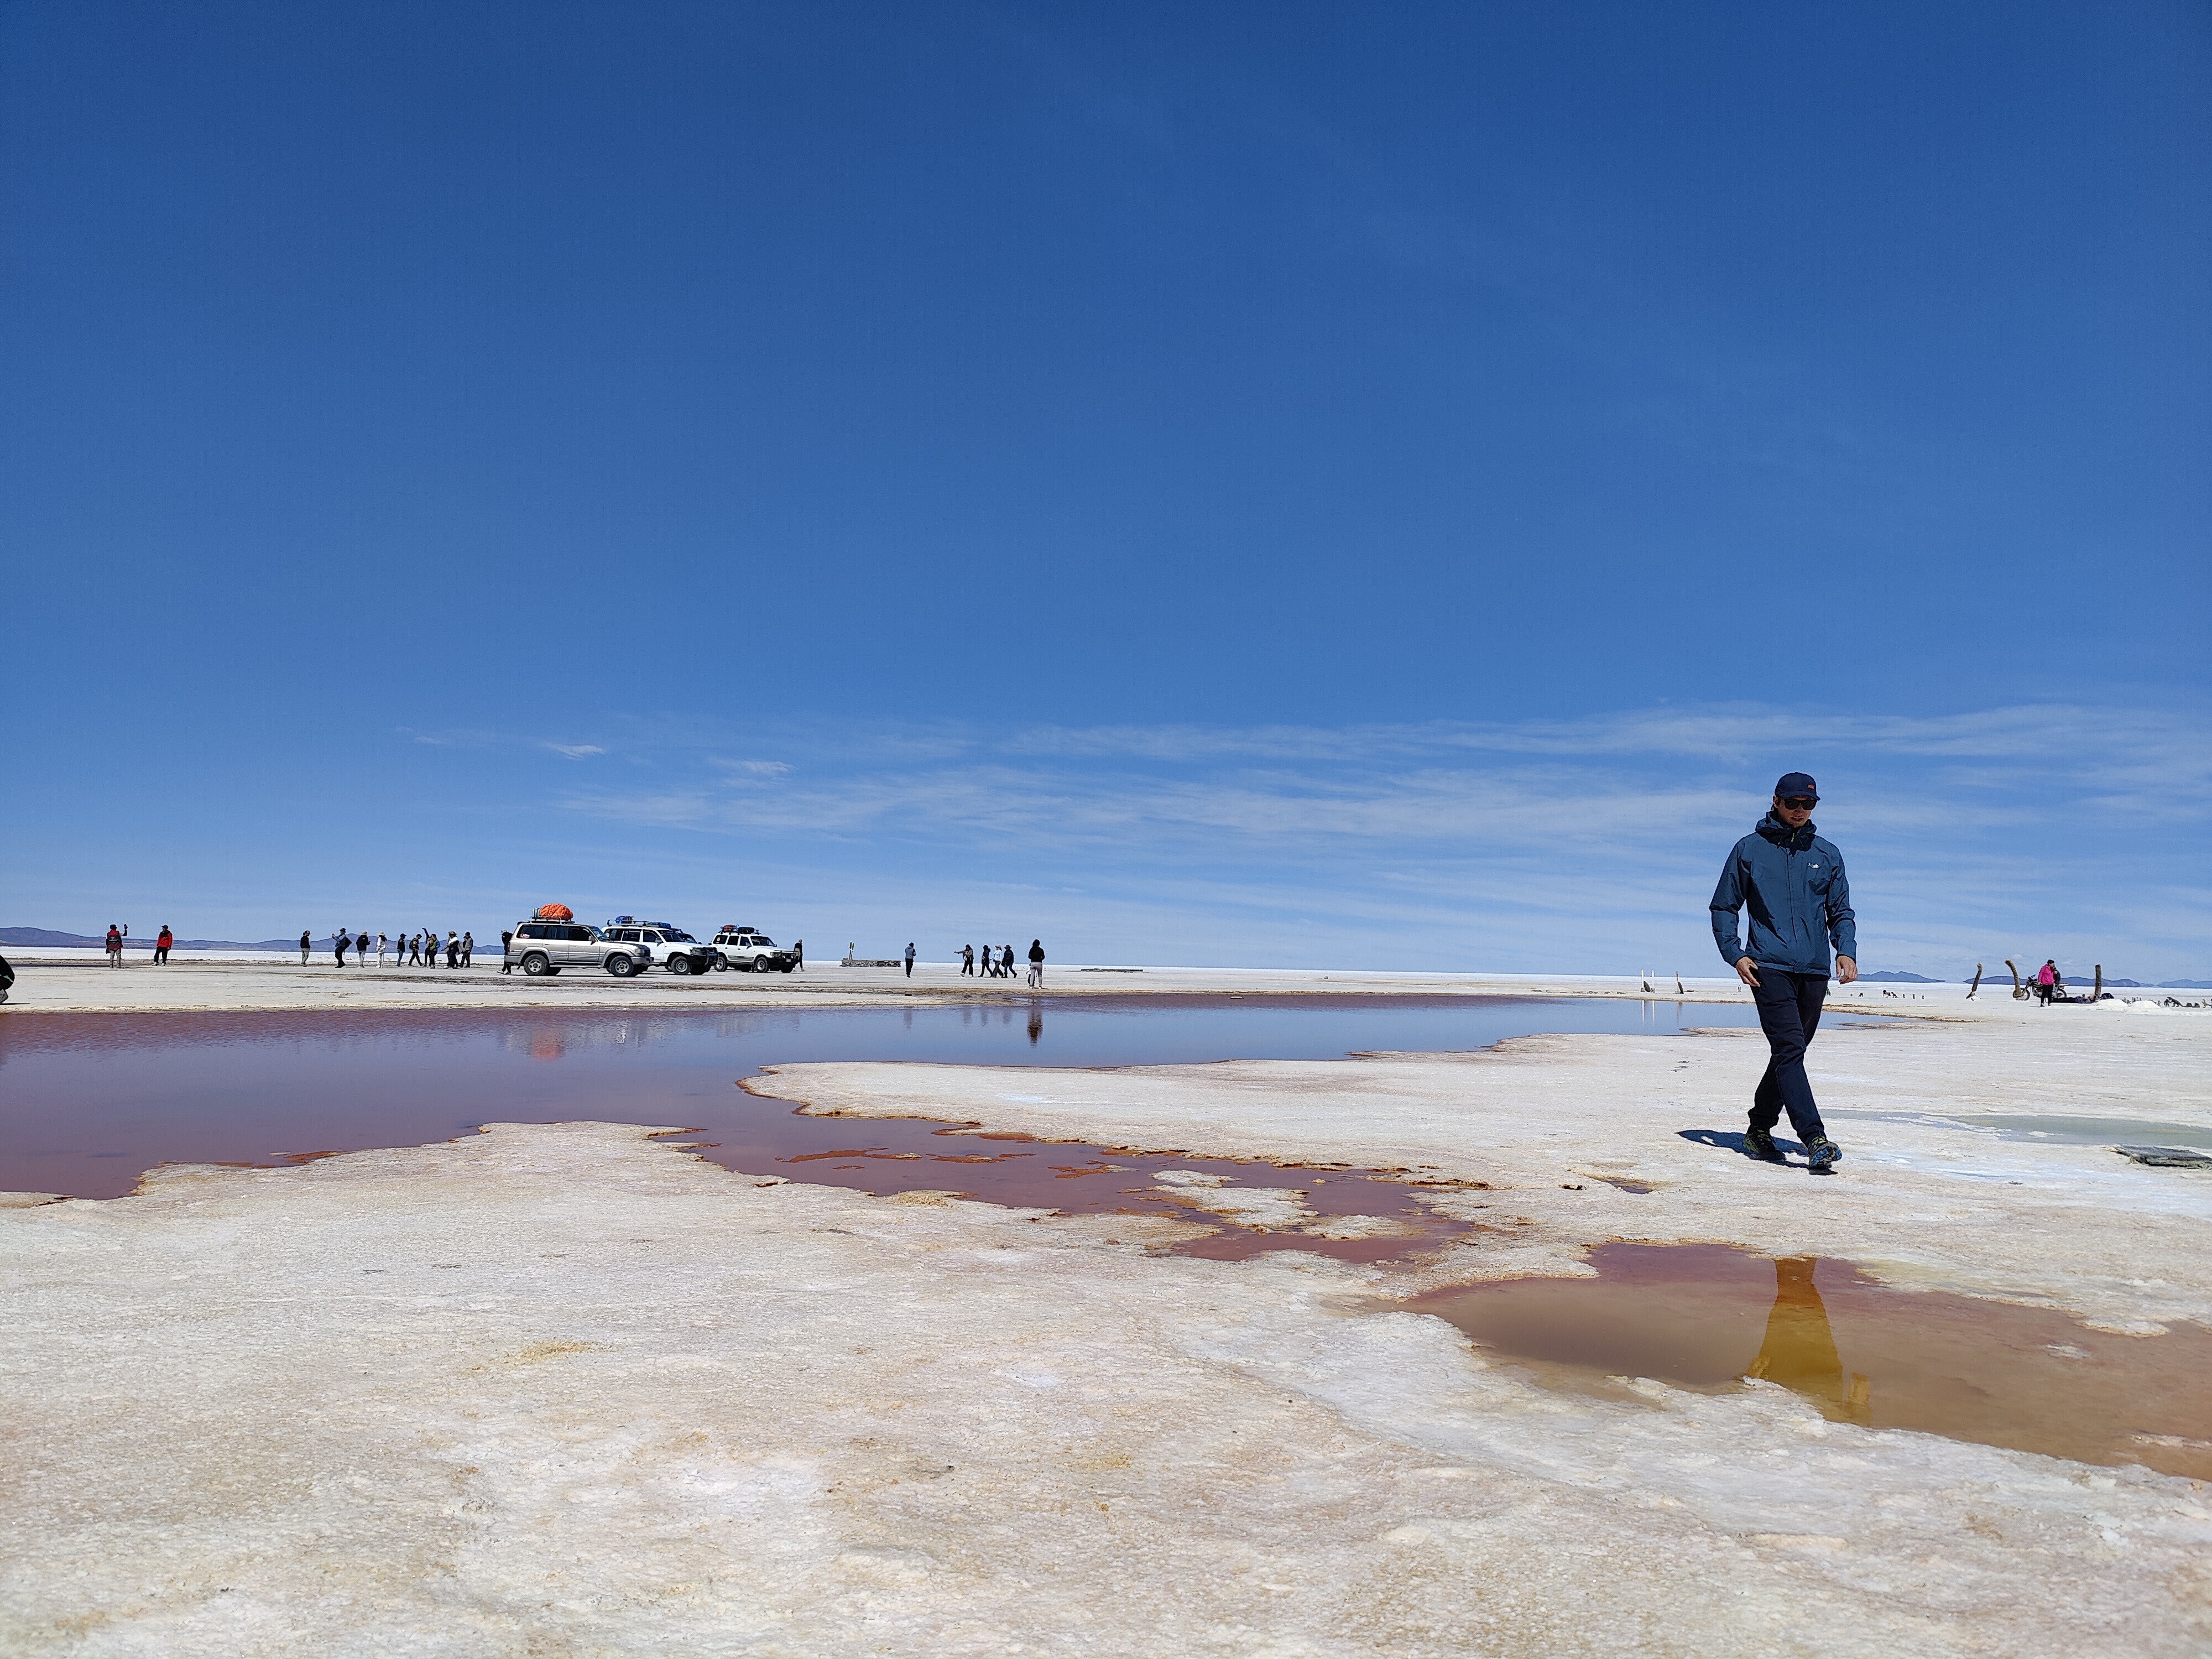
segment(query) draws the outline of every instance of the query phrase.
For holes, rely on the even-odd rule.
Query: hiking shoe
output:
[[[1747,1129],[1743,1138],[1743,1148],[1747,1156],[1758,1160],[1780,1164],[1786,1161],[1773,1139],[1770,1131],[1754,1127]]]
[[[1808,1167],[1814,1171],[1823,1171],[1841,1160],[1842,1150],[1824,1134],[1809,1138],[1807,1146]]]

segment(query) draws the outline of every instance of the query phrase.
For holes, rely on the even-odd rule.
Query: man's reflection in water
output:
[[[1032,1005],[1028,1012],[1027,1032],[1029,1041],[1032,1048],[1038,1043],[1043,1027],[1042,1013],[1040,1007]]]
[[[1864,1425],[1870,1419],[1869,1382],[1865,1375],[1852,1373],[1847,1388],[1826,1311],[1814,1280],[1818,1258],[1776,1259],[1777,1291],[1759,1352],[1744,1376],[1770,1381],[1820,1401],[1825,1412]]]

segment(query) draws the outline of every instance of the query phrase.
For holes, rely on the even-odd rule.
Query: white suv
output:
[[[599,930],[585,925],[532,919],[518,924],[504,953],[508,966],[519,964],[525,975],[534,977],[556,975],[564,966],[600,966],[615,977],[629,977],[641,971],[650,960],[638,948],[610,939]]]
[[[752,927],[726,925],[714,936],[714,944],[721,966],[740,971],[792,973],[797,963],[796,952],[776,945],[769,937]]]
[[[700,944],[686,932],[668,923],[641,922],[625,916],[617,918],[603,931],[605,937],[642,951],[646,963],[659,962],[672,974],[680,975],[707,973],[720,966],[715,949]]]

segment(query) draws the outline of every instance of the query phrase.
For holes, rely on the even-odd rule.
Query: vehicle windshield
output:
[[[763,934],[757,934],[752,937],[752,942],[762,946],[773,946],[775,943],[771,939]]]
[[[663,929],[660,933],[664,942],[678,942],[696,943],[691,935],[680,930],[673,929]]]

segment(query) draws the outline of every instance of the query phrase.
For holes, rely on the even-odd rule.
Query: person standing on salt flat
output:
[[[1857,979],[1855,922],[1842,856],[1833,844],[1818,836],[1809,817],[1819,798],[1811,775],[1792,771],[1778,780],[1770,811],[1729,854],[1710,903],[1712,930],[1721,954],[1752,991],[1771,1054],[1754,1095],[1744,1144],[1748,1155],[1768,1162],[1785,1162],[1771,1133],[1785,1107],[1814,1171],[1824,1172],[1842,1158],[1841,1150],[1827,1137],[1804,1068],[1805,1051],[1817,1028],[1830,977],[1830,946],[1834,945],[1834,975],[1844,985]],[[1751,915],[1749,950],[1739,941],[1738,912],[1747,903]]]
[[[463,932],[460,943],[460,957],[462,968],[472,967],[473,937],[471,930]]]
[[[377,938],[377,964],[381,969],[387,945],[386,936],[380,929]]]
[[[307,930],[303,930],[300,941],[301,966],[308,965],[311,953],[311,933]]]
[[[106,935],[105,946],[108,967],[119,968],[122,963],[124,933],[116,924],[112,924]]]
[[[1040,939],[1034,939],[1027,956],[1030,964],[1028,984],[1031,988],[1040,988],[1042,981],[1043,968],[1046,957]]]
[[[906,977],[911,978],[916,955],[915,945],[910,941],[905,947],[903,959]]]

